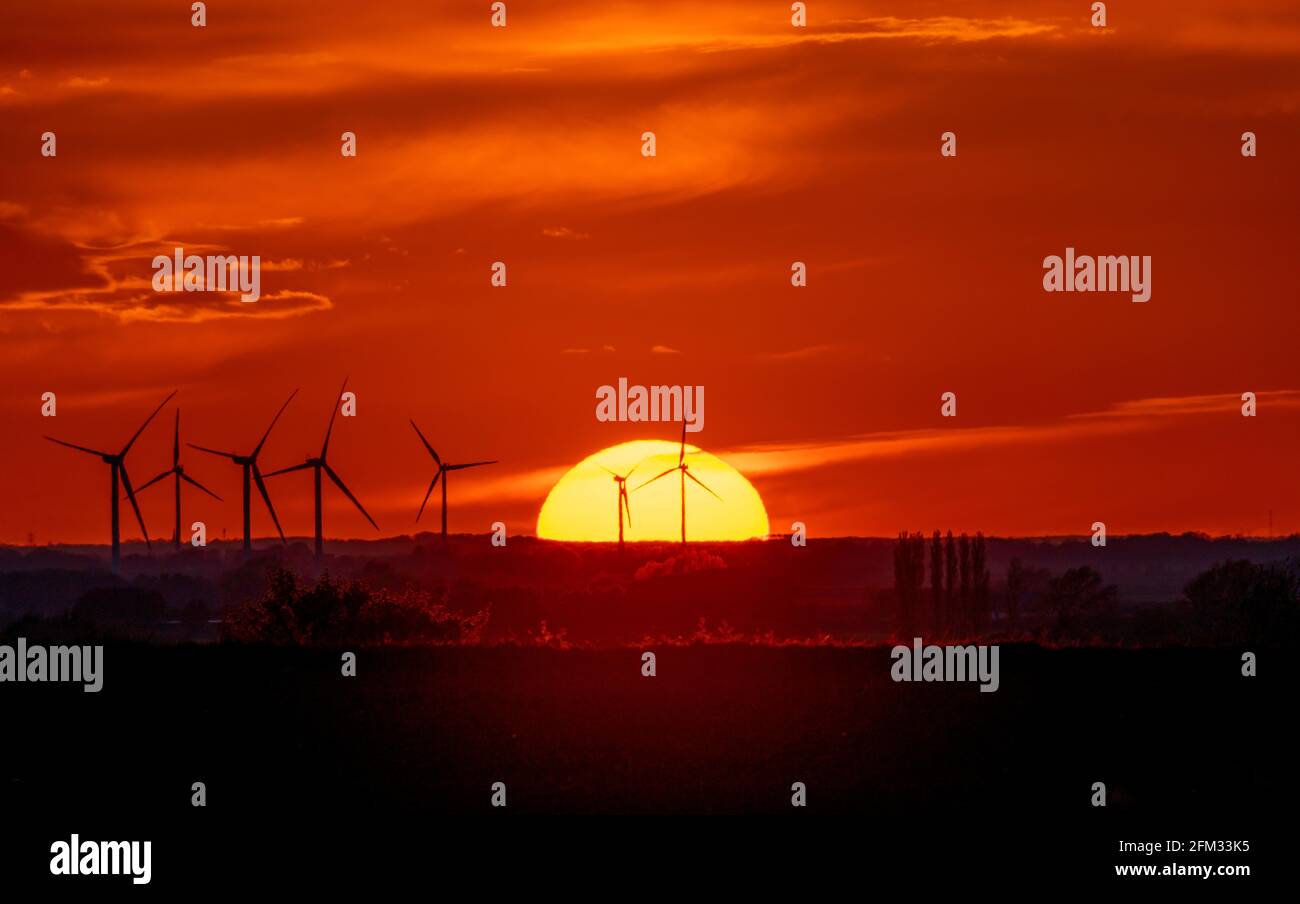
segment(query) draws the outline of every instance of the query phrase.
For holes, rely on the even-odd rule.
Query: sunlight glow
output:
[[[538,516],[537,535],[543,539],[615,542],[618,537],[618,484],[601,466],[621,475],[633,471],[628,483],[631,523],[623,525],[627,542],[642,540],[673,541],[680,539],[681,511],[681,483],[678,473],[672,473],[641,489],[642,484],[678,463],[679,443],[660,440],[639,440],[610,447],[589,457],[568,471],[552,488]],[[768,535],[768,517],[758,492],[740,472],[715,456],[687,444],[687,462],[690,472],[722,498],[722,502],[688,479],[686,505],[687,540],[743,540]]]

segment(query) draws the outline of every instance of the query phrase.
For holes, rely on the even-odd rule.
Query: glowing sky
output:
[[[1252,533],[1300,531],[1298,313],[1294,269],[1300,189],[1300,10],[1292,3],[1111,3],[1111,28],[1090,29],[1087,2],[809,2],[810,27],[791,29],[787,2],[534,2],[511,4],[507,29],[489,28],[487,3],[211,2],[207,29],[190,28],[188,2],[65,0],[0,5],[0,409],[4,424],[0,542],[106,541],[106,467],[39,439],[44,432],[96,447],[117,444],[174,387],[187,439],[233,449],[254,441],[289,390],[302,387],[264,453],[267,471],[317,450],[336,387],[350,373],[360,415],[337,425],[329,457],[387,534],[409,532],[429,475],[412,416],[448,460],[501,459],[452,488],[452,530],[531,532],[554,481],[593,451],[634,439],[673,439],[671,426],[600,423],[594,416],[595,388],[618,380],[707,387],[708,429],[691,440],[740,469],[760,492],[775,531],[803,520],[811,536],[941,528],[1024,534],[1173,530]],[[199,253],[261,254],[262,301],[151,292],[150,258],[179,245]],[[1041,260],[1066,249],[1153,256],[1153,299],[1043,293]],[[238,535],[238,470],[192,454],[187,466],[228,502],[187,497],[188,514]],[[163,416],[130,454],[138,483],[166,466],[170,438]],[[286,481],[271,488],[288,533],[311,531],[311,495]],[[375,535],[345,498],[326,494],[328,531],[341,537]],[[171,504],[163,491],[144,505],[152,532],[165,535]],[[1241,392],[1259,392],[1259,418],[1239,416]],[[791,261],[808,262],[808,288],[789,286]],[[958,393],[959,417],[939,418],[939,395]],[[939,158],[939,135],[957,132],[959,156]],[[489,286],[489,265],[508,262],[509,287]],[[1258,133],[1259,157],[1241,158],[1239,135]],[[339,134],[356,131],[359,156],[340,157]],[[657,132],[658,158],[639,156],[643,130]],[[40,394],[58,393],[58,418],[40,417]],[[43,131],[57,132],[58,157],[39,156]]]

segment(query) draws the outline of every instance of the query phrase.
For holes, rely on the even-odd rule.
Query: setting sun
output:
[[[567,472],[550,491],[538,517],[537,536],[547,539],[574,541],[618,541],[619,486],[613,475],[628,476],[624,534],[627,541],[673,541],[681,539],[681,478],[676,471],[680,444],[661,440],[640,440],[613,446],[588,457]],[[686,479],[686,528],[688,540],[743,540],[768,535],[768,517],[758,492],[740,472],[715,456],[688,444],[685,457],[689,472],[699,483]],[[662,474],[661,478],[649,485],[645,483]]]

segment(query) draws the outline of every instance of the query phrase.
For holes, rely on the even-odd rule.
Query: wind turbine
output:
[[[683,420],[683,426],[678,465],[664,471],[634,489],[638,490],[663,477],[676,471],[680,473],[681,490],[681,543],[686,544],[686,481],[688,477],[720,501],[722,501],[721,497],[691,473],[685,460],[687,456],[685,449],[686,424]]]
[[[46,436],[52,442],[91,454],[100,456],[103,462],[110,465],[111,497],[111,561],[114,571],[119,570],[120,564],[119,479],[125,489],[147,545],[151,550],[151,545],[125,464],[125,457],[136,440],[152,420],[177,392],[173,390],[149,416],[121,450],[117,453],[104,452]]]
[[[416,518],[417,524],[422,514],[423,510],[436,484],[442,477],[442,513],[441,532],[444,543],[447,537],[447,472],[497,463],[497,460],[487,461],[479,461],[462,464],[445,464],[412,419],[410,423],[430,454],[438,465],[438,469],[427,490]]]
[[[191,443],[186,443],[191,447],[207,453],[227,458],[242,467],[243,485],[243,518],[244,552],[246,556],[251,554],[251,495],[250,478],[255,482],[283,543],[285,539],[260,471],[257,465],[257,459],[277,421],[297,393],[296,388],[275,416],[253,451],[246,455],[216,450]]]
[[[169,475],[174,475],[175,523],[174,543],[177,550],[181,548],[181,482],[185,481],[221,502],[221,497],[210,490],[184,472],[184,467],[180,464],[179,433],[179,420],[180,412],[178,407],[176,412],[173,451],[173,463],[172,467],[160,473],[139,488],[140,492]]]
[[[641,464],[638,463],[624,475],[620,475],[602,465],[597,465],[611,475],[618,488],[616,507],[618,511],[618,540],[620,553],[624,548],[624,525],[623,520],[624,510],[626,510],[628,527],[632,522],[630,511],[629,496],[626,486],[626,481]]]
[[[346,377],[335,401],[320,454],[316,457],[308,457],[302,464],[280,469],[265,476],[269,477],[310,468],[314,469],[315,535],[315,555],[317,559],[323,558],[322,499],[322,470],[358,509],[372,526],[378,531],[378,526],[361,504],[327,462],[327,452],[333,426],[347,382]]]

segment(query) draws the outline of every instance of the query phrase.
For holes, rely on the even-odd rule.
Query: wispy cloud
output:
[[[551,238],[581,240],[589,238],[589,234],[576,231],[568,227],[561,226],[559,227],[546,227],[541,230],[543,236]]]
[[[766,354],[759,356],[766,360],[779,362],[808,360],[825,357],[841,350],[842,346],[835,344],[822,344],[785,351]]]
[[[199,323],[240,317],[279,320],[330,309],[333,302],[322,293],[287,287],[265,291],[256,303],[244,303],[237,292],[155,292],[152,286],[152,259],[157,255],[170,256],[175,247],[184,247],[189,254],[234,253],[214,243],[135,239],[103,247],[77,243],[61,244],[61,249],[76,266],[68,268],[64,259],[60,263],[59,281],[73,283],[50,288],[22,288],[5,293],[0,288],[0,311],[85,312],[114,317],[123,322]],[[302,269],[302,262],[294,259],[265,264],[265,270],[294,272]],[[19,205],[6,205],[0,212],[23,213]]]
[[[110,81],[110,77],[104,76],[93,78],[87,78],[78,76],[67,79],[64,83],[65,87],[78,88],[98,88],[106,86]]]
[[[793,472],[875,458],[1009,446],[1019,447],[1032,443],[1053,443],[1093,436],[1124,434],[1163,427],[1170,418],[1209,414],[1240,417],[1240,396],[1224,394],[1167,398],[1156,398],[1119,402],[1101,411],[1076,414],[1042,424],[939,428],[875,433],[824,442],[785,444],[770,443],[716,452],[744,473],[752,475]],[[1300,390],[1281,390],[1259,394],[1260,406],[1300,408]]]

